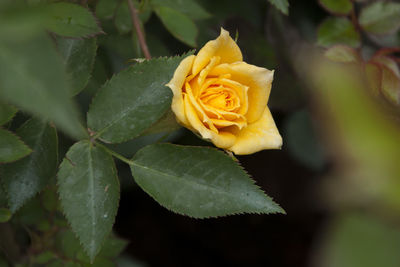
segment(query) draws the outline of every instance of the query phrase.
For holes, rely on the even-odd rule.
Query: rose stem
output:
[[[137,34],[140,46],[146,59],[151,59],[151,57],[145,38],[144,34],[140,26],[140,22],[137,11],[133,4],[132,0],[127,0],[129,5],[130,12],[132,21],[132,23],[134,26],[136,34]]]

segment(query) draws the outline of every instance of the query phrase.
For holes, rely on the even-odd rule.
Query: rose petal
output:
[[[250,154],[266,149],[280,149],[282,145],[282,138],[279,133],[268,107],[266,107],[262,116],[259,120],[251,124],[241,130],[236,136],[236,141],[234,145],[227,149],[238,155],[245,155]]]
[[[210,119],[201,107],[194,96],[190,86],[187,82],[185,88],[187,93],[186,95],[191,104],[194,108],[198,115],[199,114],[201,118],[202,119],[199,118],[202,122],[207,124],[209,128],[210,129],[214,132],[218,133],[218,131],[216,127],[215,127]]]
[[[204,47],[200,49],[193,64],[193,75],[199,73],[210,61],[213,56],[220,56],[220,63],[231,63],[243,60],[242,54],[239,48],[233,39],[229,36],[229,32],[221,28],[220,36],[216,39],[208,42],[204,45]]]
[[[257,121],[263,113],[268,101],[269,96],[270,94],[274,71],[248,64],[244,62],[238,62],[230,64],[221,64],[213,68],[208,74],[218,76],[227,73],[231,74],[231,80],[241,83],[241,84],[249,87],[248,92],[248,110],[246,115],[245,115],[248,120],[248,124]]]
[[[185,125],[189,125],[185,116],[184,106],[182,92],[182,88],[184,83],[187,76],[190,72],[195,56],[191,55],[183,59],[175,71],[173,77],[170,82],[166,85],[172,90],[173,94],[172,102],[171,107],[177,118],[179,122]]]
[[[215,126],[215,127],[220,128],[224,127],[235,126],[239,128],[237,129],[241,129],[247,125],[246,121],[243,119],[240,118],[234,121],[223,120],[217,119],[209,119],[212,121]]]
[[[220,57],[218,56],[213,56],[210,60],[210,61],[205,68],[201,70],[198,77],[197,82],[200,85],[202,85],[208,74],[211,70],[214,67],[218,64],[220,63]]]
[[[235,81],[231,79],[230,79],[223,78],[219,79],[220,84],[225,85],[235,90],[240,100],[240,108],[237,112],[242,115],[243,115],[247,114],[248,110],[248,93],[249,87]]]
[[[220,131],[218,134],[214,132],[205,127],[203,123],[200,120],[196,112],[189,99],[186,95],[184,98],[185,110],[186,116],[192,128],[200,134],[204,139],[208,139],[218,147],[223,148],[231,147],[235,142],[236,137],[232,134],[227,132]]]

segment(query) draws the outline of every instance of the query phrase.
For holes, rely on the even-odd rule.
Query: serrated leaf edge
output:
[[[265,197],[271,200],[275,204],[277,209],[276,211],[266,212],[253,211],[245,212],[237,212],[226,214],[227,215],[207,216],[201,217],[193,216],[176,211],[173,210],[165,206],[158,202],[154,196],[146,190],[140,186],[140,188],[148,194],[157,203],[161,206],[172,212],[176,214],[182,215],[194,219],[201,219],[218,218],[237,215],[252,214],[259,214],[257,215],[266,214],[286,214],[286,212],[280,206],[280,205],[275,202],[272,197],[268,196],[262,188],[256,184],[256,182],[251,176],[243,167],[240,163],[233,160],[222,151],[218,149],[212,147],[204,146],[192,146],[172,144],[175,146],[182,147],[201,148],[211,150],[216,152],[226,157],[227,157],[235,163],[237,167],[245,172],[255,189],[259,190]],[[137,153],[146,148],[147,146],[143,147],[145,148],[140,149]],[[161,144],[166,144],[171,145],[170,143],[158,143]],[[131,171],[131,173],[136,183],[136,180]],[[134,157],[131,160],[135,163]],[[139,165],[143,168],[145,166]]]
[[[92,34],[85,35],[79,36],[74,36],[64,35],[58,34],[46,28],[51,33],[61,37],[71,38],[75,39],[90,38],[96,37],[98,35],[106,34],[102,29],[100,21],[92,10],[81,5],[75,4],[77,3],[65,2],[55,2],[51,3],[48,3],[45,7],[59,3],[65,3],[81,7],[82,8],[89,12],[90,14],[93,18],[99,30],[99,31]]]
[[[0,124],[0,127],[4,125],[9,122],[15,117],[19,110],[18,109],[15,105],[10,104],[6,103],[2,103],[2,104],[10,106],[15,109],[15,112],[13,113],[7,118],[6,119],[3,123]]]
[[[135,67],[136,65],[149,64],[152,62],[160,60],[160,61],[165,60],[170,61],[176,58],[181,57],[182,57],[182,60],[186,57],[194,53],[195,49],[193,49],[181,55],[177,55],[169,57],[167,56],[159,57],[155,58],[131,65],[121,71],[117,73],[114,73],[111,78],[106,81],[97,91],[94,97],[92,97],[89,107],[88,111],[86,113],[86,117],[88,122],[88,115],[101,90],[104,90],[105,87],[109,85],[109,84],[115,77],[116,76],[123,72],[133,71],[131,69]],[[146,131],[148,129],[145,129],[145,130],[131,137],[124,138],[112,141],[102,138],[100,134],[99,139],[105,143],[112,144],[119,144],[133,139],[138,137]],[[167,108],[160,117],[152,124],[149,127],[161,119],[162,117],[168,109]],[[95,135],[99,132],[105,129],[106,128],[104,128],[99,131],[95,131],[93,135]],[[136,73],[140,72],[134,71],[132,72]],[[93,129],[90,130],[93,131]],[[107,126],[108,127],[111,125]]]
[[[14,214],[20,210],[24,205],[32,199],[39,195],[43,190],[49,186],[49,185],[44,186],[41,190],[39,190],[36,192],[30,197],[26,199],[24,203],[19,206],[14,210],[12,210],[10,205],[11,197],[9,192],[6,187],[4,183],[4,180],[0,179],[0,181],[3,186],[4,192],[6,192],[7,202],[7,204],[12,214]],[[56,154],[57,160],[57,166],[58,164],[58,136],[56,128],[51,124],[45,121],[45,125],[50,127],[54,129],[56,138],[56,148],[57,156]],[[17,131],[24,126],[34,118],[31,118],[24,122],[17,130]],[[31,153],[26,156],[28,156],[36,150],[34,149],[33,148]],[[56,177],[56,173],[55,172],[52,177]],[[36,143],[34,147],[35,149],[36,145]],[[57,167],[56,165],[56,169],[57,171]]]
[[[73,162],[65,156],[63,160],[59,166],[56,177],[56,181],[57,189],[58,200],[60,201],[60,205],[62,208],[61,212],[66,219],[67,223],[72,231],[79,242],[84,251],[89,258],[91,262],[90,261],[91,265],[94,261],[94,260],[100,251],[109,235],[112,233],[112,228],[109,234],[104,236],[103,240],[99,243],[98,249],[92,259],[90,255],[89,256],[89,252],[81,240],[78,233],[75,230],[72,226],[72,225],[67,215],[64,210],[64,207],[63,202],[61,198],[59,182],[58,175],[62,165],[67,163],[67,162],[73,166]],[[118,184],[119,193],[118,196],[118,201],[115,215],[112,217],[114,218],[112,224],[113,225],[115,224],[116,216],[119,208],[120,198],[120,184],[117,173],[115,162],[112,156],[99,146],[98,148],[102,149],[111,159],[113,167],[113,174],[114,174]],[[81,142],[85,142],[90,143],[90,141],[86,140],[80,140],[82,141],[75,142],[69,149],[73,146]]]
[[[4,127],[0,127],[0,129],[5,131],[9,133],[15,137],[21,144],[27,148],[28,148],[29,151],[30,152],[25,155],[19,158],[13,159],[9,161],[0,162],[0,165],[4,164],[11,163],[15,162],[23,158],[24,158],[32,153],[32,149],[23,142],[21,138],[17,135],[15,133],[3,128]]]
[[[318,0],[318,4],[326,11],[331,14],[338,16],[346,16],[350,14],[354,7],[352,6],[352,8],[346,13],[339,12],[335,12],[331,10],[323,3],[322,2],[321,0]],[[353,5],[353,3],[349,0],[349,2]]]

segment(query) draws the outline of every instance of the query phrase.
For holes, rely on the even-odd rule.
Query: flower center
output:
[[[235,91],[230,88],[225,87],[221,85],[214,85],[209,87],[209,88],[200,94],[200,99],[204,104],[212,107],[216,109],[228,111],[234,111],[240,107],[240,101]]]

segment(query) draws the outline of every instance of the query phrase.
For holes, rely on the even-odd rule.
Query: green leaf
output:
[[[66,71],[68,75],[68,79],[71,86],[71,95],[75,95],[85,88],[89,80],[93,66],[96,54],[97,46],[96,42],[96,38],[84,39],[77,39],[57,38],[57,47],[63,58],[66,66]]]
[[[91,104],[88,114],[88,127],[94,132],[96,136],[110,143],[119,143],[134,138],[142,133],[161,118],[170,107],[172,94],[170,89],[165,86],[173,76],[173,73],[182,59],[188,55],[179,57],[154,59],[140,63],[134,65],[116,75],[101,88]]]
[[[65,230],[58,233],[56,237],[56,248],[66,257],[70,259],[75,259],[80,261],[84,263],[89,263],[90,260],[83,250],[81,245],[73,232],[69,230]],[[111,234],[105,241],[102,247],[93,264],[94,266],[98,266],[95,264],[101,259],[113,259],[117,257],[125,248],[128,242],[122,239],[116,237],[115,235]]]
[[[79,5],[75,4],[62,2],[52,3],[44,7],[45,11],[46,21],[45,27],[49,30],[59,35],[69,37],[84,37],[93,36],[97,34],[102,33],[102,30],[97,23],[96,19],[91,12],[87,9]]]
[[[151,134],[165,132],[167,133],[175,131],[181,128],[181,125],[177,123],[177,121],[175,117],[175,115],[171,109],[169,109],[162,118],[145,131],[143,134]]]
[[[30,200],[16,212],[13,216],[14,220],[18,223],[24,225],[33,225],[37,226],[41,224],[44,220],[48,222],[48,217],[47,219],[48,214],[45,209],[44,210],[40,201],[39,197],[35,197]]]
[[[55,245],[58,251],[59,251],[63,254],[62,255],[69,259],[76,259],[77,254],[82,250],[82,249],[81,245],[73,232],[69,230],[65,230],[57,233],[55,240]]]
[[[330,46],[336,44],[340,44],[347,45],[353,47],[358,47],[360,44],[360,36],[354,27],[351,21],[346,18],[333,17],[329,17],[321,24],[318,30],[318,44],[322,46]]]
[[[170,8],[174,9],[179,12],[184,14],[194,20],[199,20],[206,19],[211,17],[211,14],[200,5],[194,0],[151,0],[151,5],[155,8],[159,6],[169,7]]]
[[[108,259],[100,258],[101,257],[97,258],[96,259],[93,263],[94,264],[85,264],[82,266],[87,267],[95,266],[98,267],[114,267],[116,266],[114,262]]]
[[[289,5],[289,4],[288,0],[268,0],[270,3],[271,4],[273,5],[280,11],[284,14],[287,15],[289,14],[289,9],[288,11]]]
[[[0,125],[2,125],[6,123],[12,119],[18,110],[14,107],[10,105],[2,103],[0,103]]]
[[[284,211],[263,192],[237,163],[224,153],[215,149],[204,147],[189,147],[166,144],[156,144],[145,147],[134,156],[131,170],[134,178],[138,185],[164,207],[177,213],[196,218],[203,218],[245,213],[284,213]]]
[[[12,216],[12,215],[9,209],[5,208],[1,208],[0,206],[0,223],[3,223],[9,221]]]
[[[347,15],[352,11],[353,7],[351,0],[319,0],[319,3],[328,11],[334,14],[343,15]]]
[[[80,125],[76,108],[69,97],[68,86],[63,63],[56,51],[53,44],[48,37],[43,33],[30,40],[25,42],[9,41],[0,42],[0,97],[24,110],[35,114],[47,119],[54,121],[57,126],[71,136],[77,138],[81,138],[85,136],[84,128]]]
[[[391,68],[386,66],[387,65],[382,65],[381,68],[382,74],[381,89],[383,94],[391,103],[395,105],[400,106],[400,76],[399,71],[397,66],[396,64],[397,72]]]
[[[57,256],[54,252],[50,251],[44,251],[36,256],[34,261],[38,264],[45,264],[52,260],[57,258]]]
[[[15,161],[26,156],[32,152],[32,150],[21,141],[17,136],[10,132],[1,128],[0,129],[0,163],[6,163]]]
[[[59,205],[59,202],[58,195],[54,186],[49,186],[42,192],[41,193],[41,201],[43,206],[47,211],[54,212],[56,211]]]
[[[116,257],[120,254],[121,254],[128,244],[128,241],[117,237],[113,235],[111,235],[105,242],[98,256],[104,258],[112,259]]]
[[[196,47],[196,39],[198,32],[197,26],[194,23],[189,17],[182,13],[174,9],[168,7],[162,6],[158,6],[155,8],[155,12],[169,32],[177,39],[192,47]]]
[[[377,1],[363,8],[359,16],[359,23],[363,29],[369,33],[376,34],[388,34],[396,32],[400,27],[400,3],[388,2]]]
[[[313,169],[317,170],[321,170],[324,166],[325,162],[323,151],[321,146],[314,131],[310,115],[307,111],[303,110],[294,113],[290,116],[286,122],[285,128],[286,138],[286,144],[289,151],[291,155],[301,163]]]
[[[2,182],[8,195],[8,201],[10,209],[13,213],[26,203],[26,201],[34,196],[43,189],[56,174],[58,159],[58,155],[57,146],[58,148],[57,134],[55,128],[37,119],[31,119],[22,125],[16,132],[26,144],[33,149],[33,152],[27,157],[11,164],[4,165],[1,170],[2,176]]]
[[[34,36],[39,33],[43,31],[43,10],[39,8],[34,8],[22,5],[16,1],[13,1],[13,4],[6,7],[0,9],[0,35],[2,40],[26,41]]]
[[[130,14],[129,7],[127,1],[123,1],[118,7],[115,14],[114,23],[119,33],[124,34],[129,33],[132,29],[132,19]]]
[[[59,193],[62,207],[67,219],[70,223],[73,231],[76,233],[92,262],[98,253],[105,238],[110,233],[117,212],[119,199],[119,182],[116,175],[116,171],[112,157],[102,149],[95,146],[87,141],[80,141],[72,146],[61,164],[58,174]]]
[[[396,61],[388,56],[381,56],[377,55],[370,60],[366,66],[366,70],[368,75],[370,87],[373,89],[374,93],[381,92],[386,99],[391,103],[395,105],[400,106],[400,70]]]
[[[113,17],[118,4],[118,1],[116,0],[99,0],[96,5],[96,10],[95,12],[97,17],[101,19],[109,19]]]
[[[115,16],[114,23],[116,27],[121,34],[125,34],[131,31],[132,29],[132,20],[128,3],[127,1],[123,1],[118,7]],[[135,0],[133,0],[133,3],[136,8],[138,12],[139,18],[142,24],[146,23],[150,17],[152,11],[146,3],[141,9],[139,3]]]
[[[324,55],[331,60],[336,62],[347,63],[353,62],[357,62],[360,60],[360,56],[357,51],[350,47],[342,45],[336,45],[329,48],[329,49],[325,51]]]

